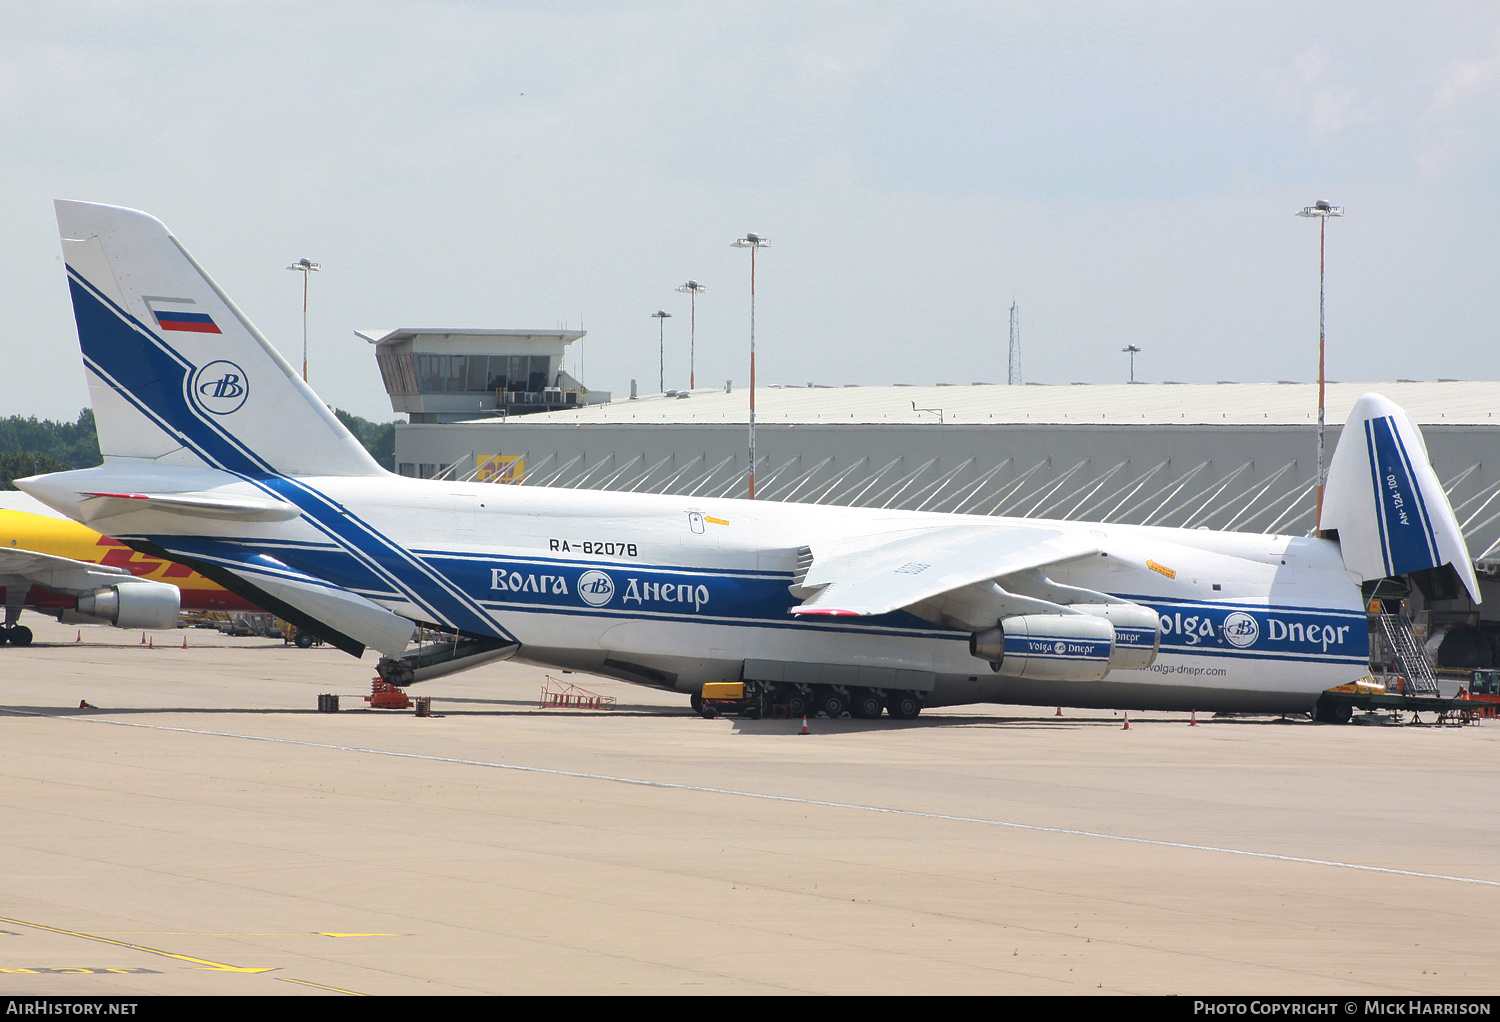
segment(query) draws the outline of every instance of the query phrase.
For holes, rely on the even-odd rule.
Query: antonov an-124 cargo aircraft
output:
[[[18,485],[50,506],[145,553],[184,564],[356,656],[379,650],[381,676],[402,685],[511,656],[697,695],[706,682],[747,681],[796,713],[912,718],[925,706],[988,702],[1111,708],[1283,713],[1312,711],[1322,691],[1365,675],[1370,644],[1361,583],[1431,571],[1480,598],[1471,560],[1417,428],[1399,407],[1373,393],[1357,401],[1331,463],[1320,538],[1311,538],[410,479],[384,472],[161,222],[139,210],[62,200],[56,206],[81,348],[105,461],[100,467],[23,479]],[[418,624],[447,634],[447,641],[409,649]]]

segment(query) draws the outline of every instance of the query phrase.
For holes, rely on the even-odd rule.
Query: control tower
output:
[[[610,392],[588,390],[582,383],[561,369],[566,348],[586,335],[583,330],[461,329],[407,329],[355,332],[375,347],[378,364],[395,412],[408,414],[410,423],[439,424],[512,416],[609,402]]]

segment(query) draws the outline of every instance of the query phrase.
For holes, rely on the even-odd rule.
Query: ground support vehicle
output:
[[[1500,670],[1483,669],[1474,671],[1467,689],[1468,700],[1480,704],[1472,708],[1476,717],[1495,718],[1500,711]]]
[[[300,628],[289,622],[281,621],[280,635],[283,639],[284,644],[293,644],[302,649],[307,649],[317,645],[322,645],[323,641],[320,637],[309,631]]]
[[[753,682],[725,682],[705,684],[700,695],[692,696],[693,708],[707,719],[734,714],[750,719],[758,719],[765,715],[767,707],[765,687]]]
[[[1417,713],[1426,712],[1435,713],[1438,723],[1468,723],[1481,716],[1494,716],[1496,705],[1500,705],[1500,694],[1491,701],[1473,700],[1464,689],[1455,697],[1413,694],[1402,691],[1392,692],[1378,683],[1363,679],[1356,682],[1325,691],[1316,704],[1312,715],[1314,720],[1324,723],[1349,723],[1355,710],[1372,711],[1411,712],[1415,723]]]

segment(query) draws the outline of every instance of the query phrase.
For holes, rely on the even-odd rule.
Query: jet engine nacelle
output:
[[[1159,651],[1161,632],[1160,616],[1151,608],[1131,603],[1112,603],[1092,605],[1073,605],[1073,609],[1106,619],[1112,624],[1115,634],[1115,645],[1110,660],[1110,669],[1146,669],[1153,664]]]
[[[970,647],[972,655],[990,662],[992,670],[1003,675],[1038,680],[1101,681],[1109,672],[1115,647],[1115,626],[1104,617],[1087,614],[1032,614],[1002,618],[995,628],[971,634]]]
[[[177,586],[149,582],[125,584],[103,588],[79,597],[77,607],[79,613],[105,621],[119,628],[165,629],[176,628],[180,609],[181,593]]]

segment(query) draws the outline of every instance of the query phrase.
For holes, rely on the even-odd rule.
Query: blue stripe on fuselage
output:
[[[786,590],[791,576],[736,576],[720,570],[712,573],[682,566],[639,564],[624,565],[426,551],[421,556],[426,568],[477,601],[488,619],[503,618],[507,611],[751,627],[764,627],[966,641],[968,633],[938,628],[906,612],[867,618],[797,619],[788,613],[799,602]],[[1175,655],[1358,664],[1368,658],[1367,630],[1361,612],[1242,603],[1220,604],[1134,597],[1135,601],[1156,611],[1162,626],[1160,653]],[[363,562],[341,549],[287,546],[276,553],[289,565],[376,599],[403,598]],[[1154,637],[1150,629],[1120,629],[1146,643]],[[584,601],[581,583],[590,575],[595,606]],[[213,555],[226,556],[222,544],[214,543]],[[165,546],[175,545],[170,538],[153,539]],[[199,556],[211,553],[198,542]]]

